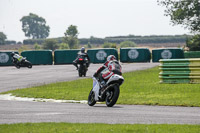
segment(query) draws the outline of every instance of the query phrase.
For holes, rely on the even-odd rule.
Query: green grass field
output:
[[[4,124],[0,125],[0,133],[72,133],[76,132],[87,133],[133,133],[199,133],[200,129],[200,125],[176,125],[168,124],[170,125],[165,124],[155,125],[157,124],[149,125],[137,124],[133,125],[129,124],[83,124],[75,123],[77,124],[67,123],[27,123],[23,124],[13,124],[7,125],[9,124]]]
[[[125,80],[124,84],[120,87],[120,95],[117,104],[130,104],[151,105],[159,105],[182,106],[195,106],[200,107],[200,84],[159,84],[158,72],[159,73],[158,67],[156,67],[146,70],[124,73],[123,76]],[[23,89],[19,89],[11,91],[4,93],[11,93],[16,96],[24,97],[47,98],[59,99],[68,100],[87,100],[89,92],[92,87],[92,79],[81,79],[76,81],[62,82],[56,83],[40,86]]]

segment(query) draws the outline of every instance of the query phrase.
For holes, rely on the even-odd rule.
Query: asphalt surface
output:
[[[184,107],[162,106],[154,106],[132,105],[118,105],[118,104],[111,108],[108,107],[104,104],[97,104],[93,107],[88,106],[87,104],[69,103],[62,103],[40,102],[26,102],[18,101],[0,100],[0,123],[13,123],[36,122],[59,122],[82,123],[107,123],[114,124],[119,123],[123,124],[126,123],[133,124],[137,123],[144,124],[161,124],[165,123],[170,124],[200,124],[200,107]],[[74,80],[78,78],[78,74],[73,65],[45,65],[43,66],[35,66],[31,69],[25,68],[17,69],[13,66],[9,67],[0,67],[0,92],[2,92],[19,88],[23,88],[38,85],[46,84],[54,82]],[[155,63],[133,63],[131,64],[122,64],[123,72],[146,69],[155,66],[159,64]],[[90,78],[97,69],[101,64],[91,64],[86,78]]]
[[[77,71],[73,65],[40,65],[36,66],[32,66],[34,67],[31,69],[26,68],[26,67],[18,69],[13,66],[7,67],[0,67],[0,92],[3,92],[15,89],[26,88],[28,87],[41,85],[51,83],[62,81],[66,81],[79,79]],[[141,70],[153,67],[159,64],[157,63],[129,63],[131,64],[126,63],[122,65],[122,72],[127,72],[137,70]],[[87,74],[86,78],[90,78],[102,64],[91,64],[87,73]]]
[[[30,102],[8,101],[0,101],[0,123],[10,123],[41,122],[59,122],[82,123],[103,123],[114,124],[118,123],[123,124],[137,124],[135,123],[142,124],[200,124],[200,108],[192,107],[184,107],[154,106],[132,105],[116,105],[113,107],[106,107],[105,104],[96,104],[95,106],[91,107],[86,104],[70,103],[59,103],[37,102]]]

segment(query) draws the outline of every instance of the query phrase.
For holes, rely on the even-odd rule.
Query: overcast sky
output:
[[[0,0],[0,31],[7,35],[7,39],[10,40],[22,41],[27,38],[22,30],[22,24],[20,20],[23,16],[27,16],[29,13],[33,13],[44,18],[50,27],[50,37],[59,37],[64,36],[64,33],[70,25],[76,25],[78,29],[79,33],[79,38],[89,38],[90,36],[99,37],[103,38],[108,36],[127,35],[173,35],[188,34],[189,31],[180,26],[173,26],[170,23],[170,18],[165,16],[164,15],[164,7],[157,5],[157,0]]]

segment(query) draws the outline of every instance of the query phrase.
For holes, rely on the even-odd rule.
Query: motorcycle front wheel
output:
[[[95,105],[96,104],[95,97],[95,93],[91,90],[88,97],[88,105],[91,106]]]
[[[32,64],[28,61],[25,61],[25,65],[29,68],[32,68]]]
[[[112,86],[109,88],[108,89],[106,92],[106,99],[105,102],[106,100],[106,104],[108,107],[112,107],[117,101],[119,96],[120,90],[119,89],[119,85],[116,85]]]

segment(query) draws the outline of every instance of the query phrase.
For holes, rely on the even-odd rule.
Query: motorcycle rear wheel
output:
[[[95,93],[91,90],[88,97],[88,105],[91,106],[95,105],[96,104],[95,97]]]
[[[106,93],[106,97],[105,102],[106,100],[106,104],[108,107],[112,107],[117,101],[119,96],[120,90],[119,89],[119,85],[116,85],[112,86],[110,89],[109,87]]]

